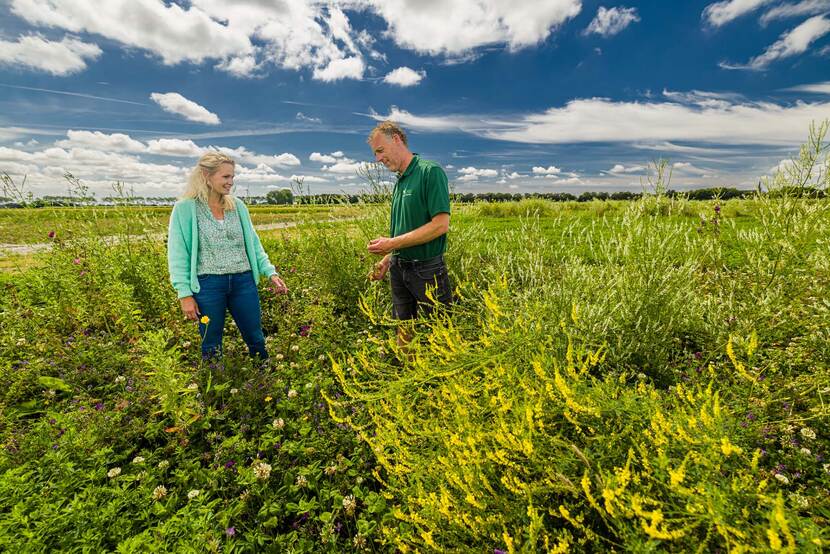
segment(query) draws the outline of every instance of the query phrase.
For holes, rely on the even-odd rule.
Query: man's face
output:
[[[381,163],[391,171],[397,173],[402,172],[405,168],[400,167],[404,158],[403,144],[400,138],[396,134],[390,137],[380,132],[376,132],[369,143],[377,162]]]

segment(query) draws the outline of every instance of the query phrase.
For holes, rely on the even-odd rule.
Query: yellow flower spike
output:
[[[757,349],[759,344],[758,341],[757,333],[753,330],[751,334],[748,342],[747,351],[747,357],[751,357]]]
[[[200,320],[201,323],[206,325],[210,322],[210,318],[207,315],[203,315]]]
[[[723,437],[721,440],[720,448],[723,454],[728,457],[732,454],[740,454],[744,451],[740,447],[734,446],[727,437]]]

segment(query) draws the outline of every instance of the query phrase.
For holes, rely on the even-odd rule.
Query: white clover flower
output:
[[[126,381],[126,377],[122,375],[118,375],[114,380],[115,383],[117,384],[121,384],[125,382]]]
[[[17,340],[17,344],[18,346],[22,346],[26,344],[27,342],[26,338],[21,338]]]
[[[822,466],[825,472],[830,473],[830,463],[826,463]]]
[[[800,434],[806,439],[807,439],[811,440],[816,438],[816,434],[815,431],[809,428],[805,427],[800,430]]]
[[[237,388],[232,388],[230,389],[230,393],[231,395],[235,395],[240,391]]]
[[[323,354],[322,354],[318,356],[318,361],[320,361],[322,362],[326,360],[326,356]]]
[[[280,353],[279,353],[275,355],[275,359],[279,361],[283,360],[284,359],[284,355]]]
[[[196,489],[192,490],[190,490],[187,494],[188,499],[192,500],[193,499],[200,495],[200,490]]]
[[[305,487],[308,483],[307,478],[303,475],[298,475],[296,479],[296,485],[299,487]]]
[[[159,500],[165,497],[168,493],[167,488],[163,485],[159,485],[153,490],[152,497],[155,500]]]
[[[354,537],[353,542],[354,546],[359,549],[364,549],[366,546],[366,538],[362,534],[358,534]]]
[[[192,344],[190,340],[183,342],[182,346],[185,348],[189,348],[191,345]]]
[[[295,345],[297,344],[291,346],[291,351],[294,352],[298,352],[299,350],[299,345]]]
[[[253,469],[255,475],[257,479],[264,480],[268,479],[270,475],[272,469],[271,465],[261,461],[254,464]]]
[[[812,453],[811,453],[810,449],[806,448],[807,447],[803,447],[800,449],[800,453],[806,456],[811,456]]]
[[[194,382],[192,383],[190,383],[187,387],[188,390],[197,390],[198,388],[198,384]]]
[[[277,430],[282,429],[285,425],[285,421],[281,418],[275,418],[272,423],[272,427]]]
[[[294,389],[290,389],[287,394],[288,398],[295,398],[298,394],[298,392]]]
[[[331,465],[326,467],[324,471],[326,475],[330,476],[335,474],[337,471],[338,467],[335,463]]]
[[[162,470],[167,469],[165,468],[169,467],[169,461],[167,460],[161,460],[157,465],[158,468]]]
[[[292,361],[289,365],[292,368],[297,368],[298,366],[298,364],[297,363]]]
[[[788,497],[792,503],[800,508],[809,508],[809,502],[807,498],[801,495],[797,494],[793,494]]]
[[[141,456],[137,456],[133,459],[132,463],[135,464],[142,464],[145,460],[145,458]]]
[[[354,495],[349,495],[344,497],[342,503],[345,513],[349,516],[353,515],[356,507],[356,501]]]
[[[778,473],[777,473],[773,475],[777,480],[783,484],[789,484],[789,480],[785,475]]]
[[[311,382],[309,382],[305,384],[305,388],[308,389],[309,389],[313,388],[314,384]]]
[[[120,467],[114,467],[107,472],[107,476],[110,478],[114,478],[120,475],[122,471]]]
[[[356,479],[356,484],[360,485],[361,484],[362,484],[364,480],[362,476],[358,476]]]

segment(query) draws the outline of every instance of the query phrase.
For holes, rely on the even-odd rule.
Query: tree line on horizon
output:
[[[649,192],[618,191],[614,192],[598,191],[585,191],[578,194],[563,192],[537,192],[511,193],[507,192],[451,193],[451,200],[456,203],[495,202],[515,202],[531,199],[539,199],[557,202],[622,201],[637,200]],[[93,196],[82,197],[74,196],[46,195],[26,202],[0,195],[0,208],[79,207],[93,205],[172,205],[178,197],[145,197],[141,196],[119,197],[110,196],[97,199]],[[296,194],[289,189],[273,190],[264,196],[239,196],[245,203],[251,205],[295,205],[379,203],[388,200],[388,193],[364,193],[354,194],[336,193],[314,194]],[[739,189],[732,187],[714,187],[683,191],[667,190],[665,195],[672,198],[683,197],[692,200],[723,200],[747,198],[755,194],[758,189]],[[817,188],[803,190],[776,190],[774,196],[796,196],[812,198],[823,198],[827,196],[826,190]]]

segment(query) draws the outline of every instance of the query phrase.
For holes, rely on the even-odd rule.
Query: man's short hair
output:
[[[386,120],[376,125],[374,129],[369,133],[367,142],[371,141],[375,134],[381,133],[390,138],[396,135],[399,136],[404,145],[408,146],[406,133],[394,122],[390,120]]]

